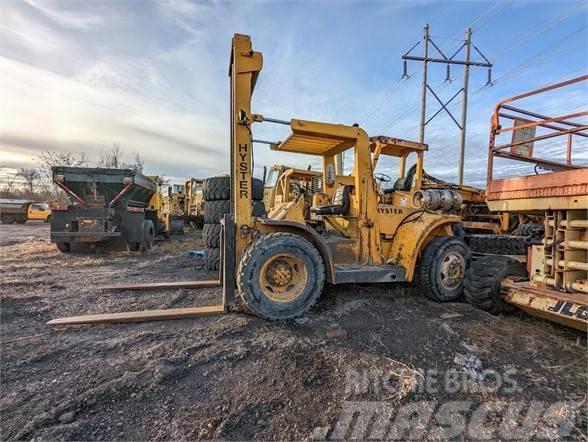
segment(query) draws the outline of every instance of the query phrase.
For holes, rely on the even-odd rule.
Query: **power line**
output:
[[[566,10],[561,14],[553,19],[534,29],[520,37],[515,42],[506,45],[491,54],[490,58],[500,59],[508,52],[518,46],[526,42],[550,28],[560,23],[574,14],[582,5],[574,5]],[[409,115],[420,106],[417,104],[410,107],[408,110],[398,117],[394,119],[384,131],[387,132],[401,122],[405,117]],[[472,93],[477,96],[481,90],[487,90],[490,88],[485,86]],[[461,101],[457,101],[453,106],[461,103]],[[444,87],[442,82],[437,87]],[[567,36],[574,35],[576,30]],[[496,80],[492,83],[496,84],[499,80]],[[461,75],[455,79],[461,78],[463,76]],[[409,130],[410,131],[414,130],[414,127]]]
[[[567,9],[560,15],[533,29],[526,34],[520,37],[513,42],[504,46],[496,51],[490,54],[489,59],[498,60],[513,49],[527,42],[537,35],[538,35],[557,25],[566,19],[574,15],[575,12],[584,6],[580,4],[576,4]],[[450,82],[444,81],[443,83],[439,83],[436,87],[446,87]],[[461,75],[452,80],[458,80],[463,76]]]

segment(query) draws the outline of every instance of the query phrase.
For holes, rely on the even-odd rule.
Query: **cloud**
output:
[[[188,175],[202,176],[200,170],[210,174],[217,173],[228,167],[226,122],[205,114],[178,112],[156,101],[97,87],[90,87],[50,72],[0,57],[0,71],[2,79],[3,107],[0,111],[0,149],[2,156],[20,154],[26,149],[33,155],[40,150],[60,150],[86,153],[95,159],[102,150],[107,148],[114,142],[118,142],[126,153],[138,153],[145,159],[147,170],[151,173],[177,175],[179,170]]]
[[[74,5],[77,3],[67,3],[44,0],[23,0],[29,5],[37,10],[57,24],[63,27],[71,29],[85,30],[98,28],[104,26],[104,17],[85,12],[70,11],[64,10],[68,6]]]

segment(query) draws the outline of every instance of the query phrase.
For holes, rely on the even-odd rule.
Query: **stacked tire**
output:
[[[221,221],[224,217],[224,215],[230,213],[230,198],[231,194],[230,189],[230,177],[226,176],[208,178],[204,181],[203,186],[204,212],[203,239],[205,246],[204,256],[206,269],[211,270],[217,270],[220,268],[221,258],[220,245],[221,247]],[[263,216],[265,213],[265,208],[263,202],[263,181],[254,178],[252,181],[252,195],[253,203],[252,212],[254,216]]]

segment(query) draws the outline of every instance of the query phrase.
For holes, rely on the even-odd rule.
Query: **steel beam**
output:
[[[225,313],[225,309],[223,305],[215,305],[213,306],[156,310],[138,311],[115,313],[98,314],[59,318],[49,321],[47,325],[85,325],[98,324],[121,323],[128,323],[145,322],[189,318],[221,314]]]
[[[195,280],[191,281],[162,282],[150,283],[139,283],[133,284],[111,285],[102,286],[98,287],[98,290],[115,290],[113,291],[122,290],[149,290],[183,288],[206,288],[221,287],[221,281],[217,280]]]

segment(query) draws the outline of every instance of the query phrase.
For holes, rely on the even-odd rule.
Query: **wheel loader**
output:
[[[588,137],[588,124],[579,118],[588,116],[587,110],[554,117],[520,107],[518,102],[530,98],[561,101],[565,96],[566,88],[587,84],[588,76],[583,76],[503,100],[496,105],[491,121],[488,156],[487,203],[491,211],[503,213],[526,220],[517,229],[527,240],[522,259],[492,254],[476,260],[468,271],[465,294],[470,303],[492,313],[508,312],[518,308],[532,315],[542,317],[584,331],[588,328],[588,168],[585,163],[586,147],[578,146],[575,150],[573,144],[574,139]],[[508,176],[498,176],[507,171],[515,171]],[[548,93],[560,93],[560,97],[547,96]]]
[[[223,287],[222,303],[214,306],[135,312],[128,312],[55,319],[50,324],[70,324],[149,321],[224,313],[238,298],[244,307],[262,318],[276,320],[295,318],[303,314],[317,302],[326,284],[414,282],[423,294],[437,301],[455,301],[462,293],[465,273],[470,261],[470,253],[463,240],[453,235],[454,226],[460,224],[460,216],[446,213],[459,205],[459,195],[453,190],[422,189],[424,158],[428,145],[386,136],[369,136],[361,127],[296,119],[286,121],[253,113],[251,109],[252,95],[262,69],[262,53],[253,50],[250,36],[237,34],[233,37],[229,69],[231,106],[230,112],[231,214],[224,215],[221,245],[223,263],[219,280],[175,282],[102,287],[111,290],[137,290],[169,287],[174,288]],[[274,151],[316,156],[322,163],[322,192],[312,195],[311,219],[305,218],[303,197],[287,202],[277,216],[255,217],[252,213],[253,135],[256,126],[265,123],[281,124],[289,127],[290,133],[283,141],[269,144]],[[382,172],[375,172],[380,158],[386,156],[398,158],[400,165],[399,178],[393,179]],[[338,174],[335,165],[337,156],[346,151],[353,152],[353,167],[349,175]]]

